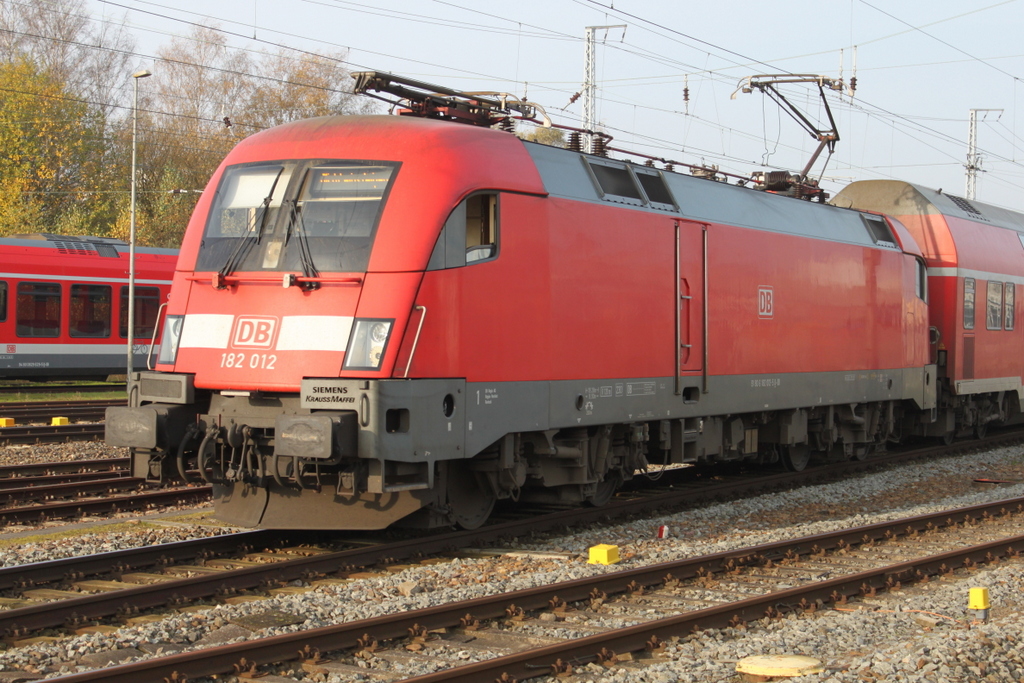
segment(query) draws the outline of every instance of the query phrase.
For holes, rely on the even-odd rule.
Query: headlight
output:
[[[343,368],[347,370],[379,370],[383,359],[394,320],[356,319],[354,323],[352,332],[346,352]]]
[[[165,320],[161,342],[159,355],[157,361],[158,364],[173,364],[176,358],[176,354],[179,346],[184,319],[183,315],[168,315]]]

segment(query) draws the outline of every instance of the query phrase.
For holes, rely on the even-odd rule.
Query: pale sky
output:
[[[513,2],[458,0],[381,0],[371,3],[336,0],[86,0],[96,20],[126,20],[138,43],[139,64],[161,74],[150,58],[158,46],[191,31],[190,23],[213,24],[231,33],[231,45],[260,50],[282,45],[303,50],[348,52],[349,69],[386,71],[466,91],[507,91],[541,104],[557,124],[580,125],[583,99],[568,103],[584,79],[584,36],[586,26],[627,25],[601,32],[596,54],[597,120],[615,138],[613,146],[693,164],[709,163],[742,176],[756,170],[800,170],[818,144],[771,100],[757,92],[730,97],[742,78],[753,75],[791,73],[822,75],[849,83],[856,62],[856,96],[829,96],[841,140],[824,173],[823,186],[833,194],[852,179],[899,178],[964,196],[969,109],[1003,109],[978,113],[978,146],[984,171],[978,178],[977,200],[1024,211],[1024,82],[1024,0],[884,0],[826,0],[816,3],[719,2],[668,0],[520,0]],[[822,114],[815,87],[791,87],[783,91],[816,122]],[[811,173],[821,174],[823,156]]]

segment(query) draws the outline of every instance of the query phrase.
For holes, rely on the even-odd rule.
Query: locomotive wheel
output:
[[[489,518],[497,498],[464,462],[448,463],[447,478],[447,487],[448,505],[454,520],[460,527],[469,530],[478,528]]]
[[[987,434],[989,425],[986,423],[979,423],[975,425],[974,434],[975,438],[979,439],[984,439]]]
[[[787,471],[798,472],[803,471],[806,467],[810,459],[810,451],[807,444],[793,444],[795,445],[783,446],[781,449],[781,458],[783,464]]]
[[[586,504],[595,507],[600,507],[608,503],[622,484],[623,479],[621,474],[618,470],[608,472],[603,480],[597,484],[596,491],[585,500]]]

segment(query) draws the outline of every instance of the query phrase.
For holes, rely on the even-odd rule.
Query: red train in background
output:
[[[341,529],[482,524],[498,499],[603,504],[621,484],[652,464],[748,460],[802,469],[812,455],[828,459],[863,458],[909,436],[952,437],[1018,418],[1024,358],[1014,328],[1017,285],[1024,283],[1024,260],[1003,253],[1020,243],[1020,216],[973,204],[988,216],[971,217],[951,199],[897,201],[906,184],[854,185],[836,198],[843,208],[566,149],[525,142],[505,131],[456,122],[500,123],[511,103],[442,91],[388,75],[358,74],[360,88],[384,90],[406,98],[413,116],[330,117],[294,122],[254,135],[236,146],[213,177],[188,224],[155,372],[139,372],[134,405],[107,410],[107,442],[132,448],[135,474],[157,480],[196,470],[213,483],[219,517],[249,527]],[[974,295],[988,292],[987,326],[974,325]],[[969,373],[962,353],[970,336],[973,352]]]
[[[128,243],[113,238],[75,237],[37,233],[0,238],[0,351],[0,378],[41,380],[104,379],[109,375],[124,375],[127,368],[128,312]],[[136,349],[133,360],[134,367],[145,368],[161,304],[166,303],[178,253],[174,249],[136,248]]]

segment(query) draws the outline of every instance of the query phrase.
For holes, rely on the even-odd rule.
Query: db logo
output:
[[[257,317],[239,317],[236,322],[232,343],[232,347],[268,348],[272,347],[278,322],[277,318]]]
[[[14,344],[8,344],[6,348],[7,348],[7,353],[11,354],[16,353],[16,345]]]
[[[773,318],[773,289],[769,286],[761,286],[758,290],[758,314],[760,318]]]

